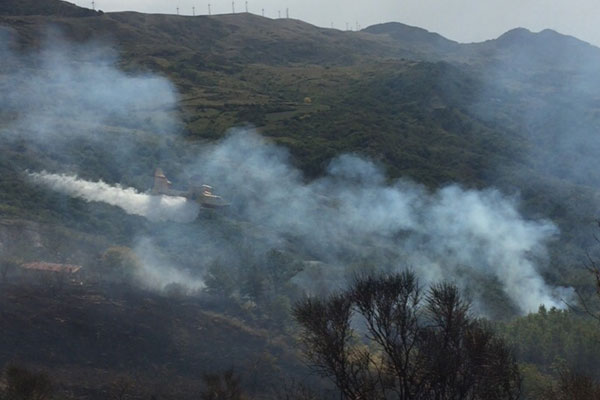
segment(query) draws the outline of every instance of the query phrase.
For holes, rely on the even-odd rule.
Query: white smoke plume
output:
[[[151,289],[159,290],[163,290],[171,288],[180,288],[185,291],[196,291],[205,288],[204,281],[199,277],[194,275],[178,266],[173,264],[167,257],[157,252],[156,248],[151,239],[142,237],[136,245],[134,249],[136,255],[141,262],[142,267],[136,277],[143,285]]]
[[[94,182],[79,179],[75,176],[60,174],[53,174],[45,172],[31,173],[28,175],[36,184],[40,184],[73,197],[82,199],[91,202],[101,202],[118,207],[129,214],[142,216],[152,221],[163,221],[190,222],[198,216],[199,206],[183,197],[167,196],[158,196],[142,193],[132,188],[125,188],[118,185],[110,185],[102,181]]]
[[[0,35],[0,93],[0,114],[3,118],[0,127],[0,140],[18,142],[37,151],[41,149],[48,160],[55,160],[74,169],[94,168],[94,158],[101,161],[95,163],[118,165],[131,160],[131,154],[148,141],[159,143],[177,131],[179,124],[174,110],[177,104],[177,93],[170,81],[156,74],[140,72],[133,74],[124,72],[118,65],[119,61],[117,52],[108,45],[100,42],[74,43],[66,41],[59,32],[49,29],[41,49],[36,49],[29,52],[15,50],[19,47],[14,44],[9,35]],[[86,163],[81,162],[81,152],[87,148],[93,148],[93,154],[88,153]]]
[[[546,284],[540,273],[540,268],[546,260],[546,245],[559,233],[551,221],[527,221],[518,213],[518,199],[505,197],[495,189],[481,191],[469,190],[453,185],[431,192],[419,185],[404,181],[387,183],[383,172],[371,162],[353,155],[343,155],[333,160],[323,178],[306,183],[299,171],[292,167],[286,150],[269,143],[258,135],[247,131],[238,131],[204,153],[193,172],[201,171],[226,196],[232,198],[232,207],[239,216],[270,232],[276,238],[291,238],[315,258],[332,266],[346,265],[355,260],[366,260],[388,270],[412,267],[427,283],[447,279],[468,289],[472,276],[484,276],[500,283],[505,293],[522,312],[535,311],[542,304],[553,307],[564,307],[561,299],[570,296],[568,289],[554,288]],[[331,287],[336,287],[344,276],[333,274]]]
[[[600,49],[569,36],[565,36],[551,30],[534,33],[520,27],[498,38],[494,52],[490,52],[490,61],[482,73],[484,77],[480,93],[473,105],[471,110],[484,119],[509,128],[530,143],[525,149],[522,162],[536,170],[567,182],[590,186],[595,189],[600,184],[600,174],[596,164],[600,147],[600,138],[597,133],[600,122],[600,115],[596,113],[600,80],[597,72],[600,67]]]
[[[412,267],[426,283],[445,279],[453,281],[477,296],[480,276],[496,282],[521,312],[535,311],[540,304],[561,307],[570,290],[547,285],[542,276],[547,246],[558,234],[556,227],[547,220],[527,221],[518,213],[518,199],[506,197],[496,190],[474,191],[453,185],[432,192],[421,186],[407,181],[387,182],[385,174],[372,162],[353,155],[344,155],[332,160],[324,177],[307,183],[285,150],[269,143],[251,131],[237,131],[219,143],[205,148],[197,162],[186,171],[189,176],[199,175],[231,204],[232,214],[261,234],[246,238],[246,251],[265,252],[265,248],[291,247],[298,254],[326,271],[321,275],[326,287],[339,287],[356,263],[367,262],[386,272]],[[120,179],[125,166],[137,164],[136,171],[152,170],[169,147],[155,136],[176,131],[173,109],[177,97],[170,82],[157,76],[125,74],[116,67],[116,56],[104,47],[93,45],[74,46],[56,43],[39,54],[17,55],[0,42],[0,50],[7,62],[0,65],[0,73],[9,78],[0,80],[0,112],[8,113],[12,122],[0,129],[3,138],[23,140],[28,145],[53,149],[66,170],[89,168],[96,173],[94,166],[87,166],[89,158],[107,155],[95,162],[113,176],[100,175],[114,182]],[[33,181],[72,196],[91,202],[104,202],[153,221],[189,222],[195,219],[199,211],[196,204],[177,197],[153,196],[122,186],[82,180],[73,175],[62,175],[43,172],[30,174]],[[170,228],[171,242],[193,238],[198,269],[206,268],[211,261],[224,260],[244,265],[245,257],[217,222]],[[143,252],[153,287],[165,286],[157,282],[196,282],[161,257],[153,257],[146,244]],[[135,151],[138,139],[144,141],[143,150],[153,147],[157,154]],[[293,281],[306,285],[314,285],[301,272]],[[76,152],[71,160],[65,150],[72,145]],[[172,157],[169,162],[173,170],[181,162]],[[80,141],[92,144],[87,149]]]
[[[411,267],[426,282],[449,280],[474,293],[476,304],[480,312],[485,312],[485,304],[480,304],[477,283],[472,282],[473,277],[482,277],[500,283],[505,294],[522,313],[534,311],[541,305],[562,308],[571,295],[570,289],[550,287],[544,281],[539,270],[546,260],[546,246],[559,233],[551,221],[526,221],[519,213],[517,199],[506,197],[496,190],[469,190],[453,185],[431,192],[419,185],[404,181],[387,183],[383,172],[371,162],[353,155],[344,155],[332,160],[324,178],[305,183],[300,172],[291,166],[287,152],[251,132],[240,131],[205,151],[194,171],[199,171],[232,201],[232,207],[238,218],[249,222],[266,235],[271,246],[279,246],[290,238],[307,253],[321,261],[322,277],[330,282],[312,282],[300,273],[293,281],[307,289],[314,285],[340,287],[347,278],[348,265],[356,261],[367,261],[382,270],[391,271]],[[181,197],[156,196],[140,193],[134,189],[82,180],[74,176],[43,173],[29,174],[34,181],[71,196],[118,206],[130,214],[143,216],[154,221],[192,222],[198,215],[198,205]],[[171,282],[198,289],[200,281],[191,279],[163,259],[158,262],[149,240],[141,242],[146,286],[159,288]],[[231,259],[232,248],[221,241],[218,226],[212,225],[195,233],[202,241],[204,260]],[[261,248],[258,243],[250,248]]]

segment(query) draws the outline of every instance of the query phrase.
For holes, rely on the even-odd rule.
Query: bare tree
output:
[[[299,381],[293,380],[283,380],[278,386],[275,390],[275,392],[272,397],[273,399],[284,400],[318,400],[324,397],[316,392],[307,384]]]
[[[368,339],[374,341],[382,351],[380,358],[381,364],[376,366],[381,396],[385,397],[386,392],[393,391],[399,399],[418,398],[419,393],[423,392],[422,368],[414,368],[423,362],[416,350],[423,333],[419,321],[422,316],[420,305],[423,299],[420,288],[414,275],[408,272],[401,274],[393,275],[383,279],[379,279],[371,277],[356,281],[354,286],[350,291],[350,296],[359,313],[365,320],[369,334]]]
[[[432,286],[427,297],[426,307],[427,329],[424,329],[424,338],[420,352],[425,361],[424,366],[428,375],[428,385],[429,398],[442,399],[516,399],[520,396],[521,379],[516,361],[511,351],[501,338],[494,333],[490,326],[481,320],[473,319],[469,314],[469,304],[462,299],[456,286],[444,283]]]
[[[14,262],[5,259],[3,260],[0,259],[0,275],[3,283],[6,283],[8,275],[13,269],[15,269],[16,265]]]
[[[600,384],[590,377],[582,373],[569,368],[562,368],[559,372],[558,380],[553,386],[540,392],[538,397],[548,400],[596,400],[600,398]]]
[[[6,372],[6,399],[11,400],[45,400],[50,398],[53,391],[52,383],[48,375],[42,372],[33,372],[25,368],[18,366],[12,365],[7,367]]]
[[[125,400],[131,398],[133,394],[135,387],[135,382],[133,378],[127,375],[121,375],[111,382],[110,387],[110,399],[115,400]]]
[[[363,350],[355,343],[354,332],[351,327],[352,303],[348,294],[330,296],[327,300],[307,299],[293,309],[294,316],[303,328],[301,339],[305,346],[305,353],[315,369],[322,375],[330,377],[346,398],[353,399],[378,398],[374,392],[377,388],[377,375],[372,372],[371,367],[373,360],[369,352]]]
[[[600,300],[600,261],[588,253],[587,256],[587,260],[584,264],[584,266],[593,276],[596,295]],[[587,314],[599,322],[600,322],[600,314],[597,309],[591,306],[586,298],[587,297],[578,290],[574,290],[579,299],[579,305]],[[567,302],[567,306],[572,309],[576,309],[578,308]],[[600,238],[596,235],[594,235],[595,241],[600,244]],[[596,224],[600,229],[600,220],[596,220]]]
[[[241,380],[235,373],[233,367],[219,374],[205,374],[203,377],[204,385],[205,387],[200,396],[201,400],[242,400],[246,399],[242,391],[241,384]]]
[[[483,322],[472,317],[469,312],[469,304],[462,299],[457,288],[449,284],[434,285],[424,296],[414,275],[410,271],[401,274],[379,277],[371,277],[357,280],[349,290],[322,300],[308,298],[295,306],[294,316],[301,327],[301,338],[306,356],[315,370],[332,379],[346,399],[400,399],[473,400],[484,399],[511,400],[520,398],[521,381],[516,361],[508,346]],[[351,327],[363,323],[364,327],[362,335]]]

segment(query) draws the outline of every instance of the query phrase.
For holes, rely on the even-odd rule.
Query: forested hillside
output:
[[[600,353],[597,340],[600,327],[586,314],[597,306],[593,276],[585,268],[600,250],[595,240],[600,199],[596,154],[600,147],[600,88],[596,74],[600,65],[600,48],[550,30],[535,33],[519,28],[483,43],[461,44],[419,28],[396,23],[378,25],[356,32],[319,28],[295,19],[270,19],[250,14],[187,16],[95,12],[60,1],[4,2],[0,5],[0,259],[2,268],[0,323],[10,329],[0,343],[0,365],[17,364],[54,373],[59,392],[78,398],[98,398],[127,381],[137,395],[190,399],[216,378],[205,375],[233,367],[252,397],[279,396],[262,388],[285,380],[289,392],[309,376],[318,394],[336,396],[332,385],[313,376],[298,357],[298,328],[291,311],[307,297],[322,298],[349,288],[356,278],[412,270],[425,288],[441,281],[451,281],[468,298],[474,316],[491,319],[495,331],[514,347],[524,380],[525,398],[544,398],[567,371],[589,371]],[[195,182],[214,186],[208,191],[228,205],[222,209],[208,209],[191,200]],[[83,267],[77,276],[31,272],[22,266],[36,262]],[[152,193],[154,170],[160,167],[172,182],[175,195]],[[146,386],[153,380],[178,382],[178,390]]]

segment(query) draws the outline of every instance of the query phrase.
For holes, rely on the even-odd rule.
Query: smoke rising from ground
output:
[[[426,281],[451,280],[466,288],[473,275],[485,276],[500,282],[506,294],[522,312],[535,311],[542,303],[548,306],[562,307],[561,299],[570,293],[546,285],[538,270],[538,263],[545,263],[547,243],[557,235],[557,228],[550,221],[526,221],[517,211],[517,199],[507,198],[494,189],[482,191],[468,190],[452,185],[431,193],[424,188],[411,182],[401,181],[388,184],[382,171],[369,161],[353,155],[343,155],[331,161],[325,177],[309,183],[304,182],[301,173],[291,166],[288,152],[271,144],[252,132],[238,131],[204,153],[193,172],[201,172],[227,197],[231,198],[233,209],[244,219],[263,228],[277,238],[286,238],[300,244],[308,254],[329,265],[346,265],[354,261],[372,262],[376,267],[397,270],[410,266]],[[344,276],[333,276],[340,281]],[[331,282],[333,288],[340,283]]]
[[[150,175],[158,162],[172,150],[165,143],[173,138],[179,126],[175,112],[177,93],[170,81],[156,74],[123,72],[117,53],[109,44],[100,42],[75,43],[66,41],[59,31],[52,28],[47,30],[41,48],[29,51],[20,50],[16,38],[10,30],[0,30],[0,89],[3,93],[0,97],[0,140],[5,144],[16,144],[35,154],[40,154],[32,165],[14,166],[16,175],[21,177],[22,168],[50,168],[71,173],[66,175],[43,172],[27,174],[29,181],[89,202],[103,202],[120,208],[129,214],[142,216],[152,221],[191,222],[198,215],[198,205],[181,197],[151,196],[131,188],[99,181],[79,179],[76,174],[129,184],[145,171]],[[144,265],[141,280],[146,287],[161,289],[168,283],[185,283],[188,288],[195,289],[202,285],[168,262],[157,263],[150,246],[137,244],[136,249]]]
[[[342,155],[331,161],[324,177],[307,183],[285,149],[272,145],[250,130],[237,130],[219,143],[204,147],[194,164],[185,169],[188,176],[199,175],[231,204],[232,226],[248,224],[257,235],[244,237],[244,249],[232,244],[229,234],[219,223],[205,221],[191,226],[168,226],[172,256],[181,246],[174,242],[179,239],[190,241],[195,247],[189,258],[201,272],[219,259],[244,266],[249,253],[255,260],[271,248],[290,250],[311,264],[292,279],[310,293],[315,286],[337,288],[362,266],[370,271],[395,271],[410,267],[427,283],[446,279],[455,282],[479,300],[484,282],[495,281],[521,312],[535,311],[540,304],[562,307],[561,299],[570,297],[569,290],[548,286],[542,277],[547,245],[558,233],[551,222],[526,220],[518,213],[518,200],[506,197],[496,190],[474,191],[451,185],[432,192],[409,181],[387,182],[384,172],[371,162],[354,155]],[[88,142],[93,145],[89,157],[105,152],[107,160],[116,160],[107,169],[115,168],[117,179],[136,164],[135,175],[151,174],[154,167],[162,166],[169,176],[179,175],[180,160],[170,159],[171,168],[156,164],[168,148],[163,141],[152,138],[157,156],[148,156],[144,166],[136,149],[136,137],[175,132],[177,125],[171,112],[177,95],[168,81],[152,75],[131,76],[119,70],[113,53],[97,45],[72,46],[57,42],[38,54],[15,54],[6,44],[0,48],[8,61],[3,68],[1,109],[13,119],[8,127],[0,128],[5,137],[52,149],[62,157],[73,143]],[[33,182],[90,202],[104,202],[153,221],[191,222],[198,216],[198,205],[180,197],[150,196],[132,188],[80,179],[76,176],[41,172],[29,174]],[[197,288],[202,285],[153,249],[160,246],[151,240],[139,239],[136,249],[146,266],[147,286],[159,288],[173,282]],[[86,168],[87,154],[83,162],[69,159],[68,170]],[[485,313],[485,304],[481,303],[478,310]]]
[[[331,161],[325,176],[312,182],[304,182],[301,173],[291,165],[288,153],[250,131],[237,131],[221,142],[206,149],[190,173],[201,172],[204,179],[214,184],[218,192],[231,201],[234,215],[261,230],[262,240],[275,248],[291,241],[304,254],[321,262],[320,282],[301,271],[293,281],[310,293],[315,285],[332,288],[341,287],[350,276],[349,264],[365,263],[376,271],[393,271],[411,267],[426,282],[450,280],[472,293],[480,312],[485,312],[485,305],[479,301],[479,287],[486,279],[498,282],[507,296],[521,312],[535,311],[541,305],[563,308],[562,300],[571,297],[568,289],[549,287],[543,279],[538,268],[546,261],[546,246],[557,234],[557,228],[549,221],[527,221],[518,213],[516,199],[506,197],[496,190],[474,191],[453,185],[431,192],[419,185],[404,181],[387,183],[383,172],[371,162],[354,155],[343,155]],[[165,220],[190,223],[198,214],[198,206],[182,197],[152,196],[102,182],[88,182],[72,176],[33,172],[31,177],[35,182],[86,201],[98,201],[120,207],[128,213],[143,216],[154,221]],[[145,240],[141,253],[148,268],[150,286],[157,287],[173,281],[189,287],[189,282],[177,268],[158,268],[169,263],[153,261],[151,241]],[[204,260],[231,259],[233,249],[225,244],[218,225],[200,226],[194,235],[202,240]],[[264,249],[265,243],[250,243],[249,249]],[[244,255],[237,254],[242,264]],[[474,277],[484,277],[478,282]]]
[[[199,208],[197,204],[189,201],[185,197],[165,196],[157,196],[141,193],[132,188],[125,188],[118,185],[110,185],[102,181],[94,182],[86,181],[73,176],[61,174],[53,174],[45,172],[29,173],[30,177],[36,184],[40,184],[73,197],[82,199],[91,202],[100,202],[119,207],[129,214],[142,216],[152,221],[165,221],[188,222],[192,221],[197,217]]]
[[[178,126],[173,110],[177,100],[177,95],[171,82],[157,75],[145,73],[127,74],[119,68],[117,53],[108,45],[96,42],[77,44],[66,42],[57,30],[49,29],[41,50],[27,52],[17,51],[8,34],[0,35],[0,53],[2,60],[0,67],[0,113],[8,124],[0,126],[0,132],[3,141],[25,141],[29,146],[43,148],[47,155],[66,163],[72,168],[85,168],[78,154],[84,146],[92,146],[95,157],[114,162],[126,162],[137,149],[140,141],[147,140],[149,134],[165,137],[175,132]]]
[[[150,238],[143,238],[139,240],[134,249],[135,253],[141,262],[141,270],[136,274],[136,278],[146,287],[157,290],[163,290],[176,287],[189,291],[196,291],[204,288],[205,284],[201,278],[190,273],[184,270],[179,266],[173,265],[173,262],[163,255],[158,253],[155,245]]]

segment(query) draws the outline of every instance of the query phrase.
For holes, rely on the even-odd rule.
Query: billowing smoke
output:
[[[597,133],[600,125],[600,114],[596,113],[600,83],[597,72],[600,67],[600,49],[569,36],[565,36],[551,30],[533,33],[521,28],[509,32],[498,39],[493,52],[489,52],[489,58],[482,74],[484,78],[480,98],[472,105],[475,113],[487,120],[494,120],[497,126],[507,127],[530,144],[524,148],[522,162],[539,172],[574,183],[596,187],[600,184],[600,176],[597,166],[597,156],[600,151],[600,139]]]
[[[494,41],[477,45],[486,49],[486,62],[482,65],[480,86],[469,111],[489,126],[498,131],[497,138],[501,138],[513,149],[498,158],[488,176],[493,184],[511,192],[518,188],[527,200],[527,212],[552,217],[563,233],[560,244],[552,249],[553,274],[556,279],[575,282],[577,273],[572,264],[585,264],[588,256],[598,257],[600,250],[595,239],[597,228],[593,221],[600,215],[600,170],[597,166],[600,152],[600,115],[597,111],[600,82],[597,72],[600,68],[600,48],[550,30],[534,33],[521,29],[515,29]]]
[[[186,292],[199,290],[205,287],[204,281],[200,277],[193,274],[176,265],[164,255],[160,254],[150,238],[143,238],[139,240],[134,249],[135,253],[141,262],[141,269],[137,274],[136,278],[145,286],[151,289],[160,290],[179,290],[185,294]]]
[[[144,256],[146,286],[160,288],[171,282],[197,289],[203,280],[194,277],[219,262],[242,265],[250,258],[257,260],[271,249],[283,249],[308,262],[291,280],[311,293],[315,286],[338,288],[354,273],[369,271],[395,271],[410,267],[427,283],[444,279],[454,281],[478,299],[485,297],[480,291],[484,281],[498,285],[521,312],[534,311],[540,304],[562,307],[561,299],[569,296],[569,290],[548,286],[542,277],[547,245],[558,233],[551,222],[526,220],[518,213],[518,199],[506,197],[496,190],[474,191],[451,185],[432,192],[417,184],[405,181],[388,182],[382,170],[373,163],[354,155],[343,155],[332,160],[324,177],[307,183],[283,148],[272,145],[253,132],[244,130],[231,133],[225,140],[204,148],[194,164],[184,170],[189,176],[198,175],[232,204],[228,212],[234,222],[215,219],[158,229],[155,235],[171,235],[164,240],[138,239],[137,253]],[[178,130],[172,111],[177,96],[168,81],[152,75],[131,76],[118,70],[115,56],[103,46],[54,44],[39,54],[17,55],[0,45],[9,62],[4,64],[0,109],[13,122],[1,129],[4,139],[17,139],[55,153],[53,171],[61,166],[115,182],[122,179],[126,169],[134,176],[149,174],[162,160],[170,164],[165,172],[180,175],[181,159],[166,155],[173,143],[166,146],[163,134]],[[198,205],[180,197],[153,196],[122,186],[79,179],[76,175],[64,175],[41,172],[31,174],[32,181],[89,202],[104,202],[153,221],[191,222],[198,214]],[[231,240],[241,228],[246,229],[239,245]],[[168,261],[174,254],[187,260]],[[160,253],[159,246],[172,247]],[[478,310],[486,312],[483,301]],[[177,239],[190,244],[183,247]]]
[[[369,161],[353,155],[343,155],[333,160],[323,178],[306,183],[299,171],[292,167],[286,150],[268,143],[253,132],[239,131],[203,153],[193,172],[201,171],[206,179],[214,183],[223,195],[231,199],[234,211],[243,219],[267,231],[276,239],[291,240],[314,258],[339,271],[339,266],[359,261],[373,264],[377,269],[394,270],[411,267],[426,281],[451,280],[466,288],[474,276],[484,276],[500,283],[505,293],[522,312],[535,311],[541,304],[562,307],[561,298],[569,297],[569,291],[548,287],[537,268],[546,261],[546,246],[558,232],[550,221],[527,221],[518,213],[518,199],[505,197],[496,190],[474,191],[451,185],[432,193],[417,184],[404,181],[387,183],[383,171]],[[324,275],[331,279],[330,287],[338,287],[345,276],[333,273]]]
[[[29,173],[30,178],[37,184],[43,185],[65,194],[91,202],[101,202],[118,207],[129,214],[142,216],[152,221],[165,221],[188,222],[192,221],[197,217],[199,208],[197,203],[189,201],[184,197],[168,196],[157,196],[139,192],[132,188],[125,188],[118,185],[110,185],[102,181],[92,182],[79,179],[75,176],[60,174],[53,174],[45,172]]]
[[[145,73],[127,74],[119,68],[117,54],[110,46],[96,42],[80,44],[69,43],[61,37],[60,33],[50,29],[41,50],[29,52],[17,51],[8,35],[0,35],[0,52],[2,59],[0,66],[0,113],[3,122],[0,126],[1,140],[24,143],[32,149],[40,149],[50,162],[58,161],[72,170],[96,169],[101,162],[104,168],[131,161],[131,155],[147,142],[153,142],[159,145],[179,128],[174,110],[178,96],[171,82],[155,74]],[[87,151],[85,163],[81,154]]]
[[[250,131],[237,131],[221,142],[206,149],[195,166],[190,167],[190,173],[201,172],[204,179],[216,185],[217,191],[231,201],[232,215],[261,231],[260,243],[250,243],[249,248],[262,252],[266,246],[278,247],[290,242],[306,257],[319,261],[297,275],[293,281],[310,293],[315,286],[339,288],[351,277],[349,266],[358,263],[368,264],[374,271],[394,271],[410,267],[426,282],[450,280],[472,293],[479,312],[485,312],[486,305],[480,301],[479,285],[486,281],[498,282],[508,297],[521,312],[535,311],[541,304],[560,308],[571,295],[569,289],[549,287],[538,270],[546,260],[546,246],[557,234],[557,228],[549,221],[527,221],[518,213],[518,199],[506,197],[496,190],[469,190],[453,185],[431,192],[419,185],[407,181],[387,182],[381,169],[369,161],[354,155],[343,155],[332,160],[324,177],[312,182],[304,182],[302,174],[292,166],[287,152]],[[31,179],[74,197],[118,206],[128,213],[143,216],[153,221],[164,220],[191,222],[198,214],[198,206],[182,197],[154,196],[102,182],[88,182],[72,176],[33,172]],[[169,282],[191,287],[189,282],[201,282],[187,277],[163,258],[157,261],[151,240],[143,240],[140,246],[149,287],[162,287]],[[223,243],[221,227],[214,225],[199,226],[193,236],[202,238],[203,258],[207,260],[231,259],[233,249]],[[318,276],[314,275],[315,268],[322,269]],[[239,263],[246,256],[238,253]]]
[[[177,93],[170,81],[156,74],[138,72],[134,74],[123,71],[116,51],[107,43],[96,42],[78,43],[69,42],[55,29],[47,30],[41,48],[28,51],[21,49],[15,35],[8,29],[1,29],[0,34],[0,92],[0,143],[5,147],[27,152],[27,164],[20,164],[21,158],[3,163],[14,170],[8,181],[21,179],[23,168],[35,169],[50,168],[71,173],[66,175],[41,172],[29,174],[28,178],[35,183],[89,202],[101,202],[119,207],[129,214],[142,216],[152,221],[169,221],[186,222],[193,221],[198,213],[198,205],[182,197],[152,196],[128,187],[103,182],[78,179],[77,174],[132,184],[141,182],[127,181],[145,173],[150,175],[159,161],[166,157],[171,148],[164,143],[173,138],[179,127],[176,112]],[[140,258],[144,264],[142,282],[147,287],[162,288],[158,281],[164,278],[166,283],[186,282],[187,287],[194,289],[199,286],[169,263],[157,263],[150,251],[140,251]],[[149,182],[142,180],[140,187]],[[164,269],[159,273],[158,265]]]

